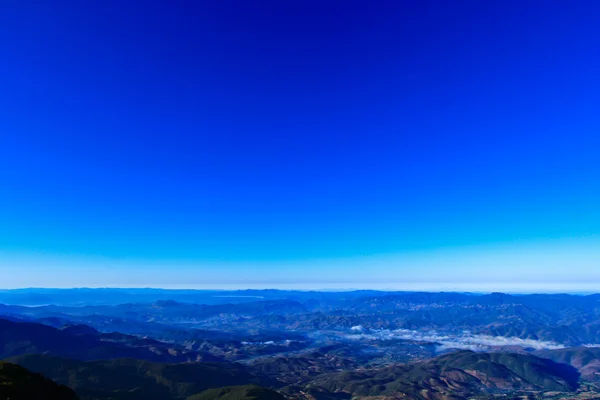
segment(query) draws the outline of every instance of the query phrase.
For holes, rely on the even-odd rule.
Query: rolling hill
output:
[[[318,376],[304,388],[309,392],[325,392],[342,394],[349,398],[355,396],[363,397],[374,396],[405,396],[412,399],[461,399],[484,393],[511,393],[521,391],[547,391],[570,392],[577,388],[579,375],[575,369],[569,366],[529,355],[498,353],[477,353],[470,351],[460,351],[422,362],[403,364],[378,369],[350,371]]]

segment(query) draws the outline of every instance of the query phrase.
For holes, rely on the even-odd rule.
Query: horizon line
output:
[[[52,290],[58,291],[79,290],[138,290],[177,291],[192,291],[203,292],[220,291],[225,292],[248,291],[270,291],[293,292],[355,292],[368,291],[386,293],[452,293],[463,294],[486,295],[497,293],[511,295],[533,295],[537,294],[558,295],[593,295],[600,294],[600,290],[582,290],[554,291],[506,290],[446,290],[442,289],[436,290],[414,290],[386,288],[328,288],[324,287],[318,288],[286,288],[270,287],[254,288],[246,287],[230,288],[218,287],[210,288],[188,287],[180,287],[136,286],[84,286],[62,287],[43,287],[22,287],[4,288],[0,287],[0,292],[19,291]]]

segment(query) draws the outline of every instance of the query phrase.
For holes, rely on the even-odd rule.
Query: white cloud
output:
[[[493,347],[504,346],[516,346],[526,348],[532,348],[537,350],[546,349],[560,349],[566,346],[550,341],[544,341],[514,337],[508,337],[473,334],[469,332],[464,332],[461,334],[440,334],[434,331],[424,332],[403,329],[393,330],[381,329],[379,330],[371,330],[365,333],[347,335],[347,339],[360,340],[382,340],[397,339],[404,340],[419,341],[439,344],[439,350],[452,349],[456,349],[485,350]]]

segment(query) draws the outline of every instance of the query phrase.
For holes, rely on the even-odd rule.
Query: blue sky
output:
[[[474,288],[555,290],[600,287],[600,137],[599,29],[600,3],[585,0],[576,7],[560,1],[387,1],[367,2],[299,1],[51,2],[16,1],[3,4],[0,19],[2,89],[0,93],[0,269],[3,287],[49,286],[290,287],[372,287],[444,289]]]

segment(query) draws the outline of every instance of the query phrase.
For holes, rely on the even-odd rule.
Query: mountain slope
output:
[[[159,399],[164,400],[184,398],[201,392],[207,389],[238,385],[255,384],[270,386],[274,381],[256,375],[240,364],[230,363],[165,364],[129,359],[98,361],[83,361],[40,355],[28,355],[9,359],[10,361],[36,372],[41,373],[57,382],[71,387],[83,400],[90,399]]]
[[[600,380],[600,348],[578,347],[576,348],[570,348],[554,350],[545,350],[536,352],[536,355],[541,357],[550,359],[556,362],[570,365],[578,370],[584,378],[591,380]]]
[[[460,351],[422,362],[400,365],[370,370],[326,374],[315,378],[306,388],[310,391],[324,390],[331,393],[345,393],[349,396],[376,396],[403,395],[415,399],[460,399],[482,393],[504,393],[520,391],[542,390],[566,392],[576,390],[579,375],[575,369],[569,366],[529,355],[498,353],[477,353],[470,351]]]
[[[33,373],[22,367],[17,365],[4,362],[0,362],[0,399],[21,400],[76,400],[77,397],[73,391],[65,386],[56,383],[38,374]]]
[[[214,389],[210,389],[196,395],[190,396],[187,400],[283,400],[286,398],[275,391],[255,385],[247,385],[243,386],[238,386],[226,387]]]
[[[85,360],[101,359],[134,358],[162,362],[211,361],[221,361],[221,359],[204,353],[190,352],[185,352],[156,341],[116,333],[110,334],[102,334],[89,327],[83,326],[75,326],[59,329],[36,323],[17,322],[0,319],[0,359],[24,354],[45,353],[57,356],[75,358]]]

